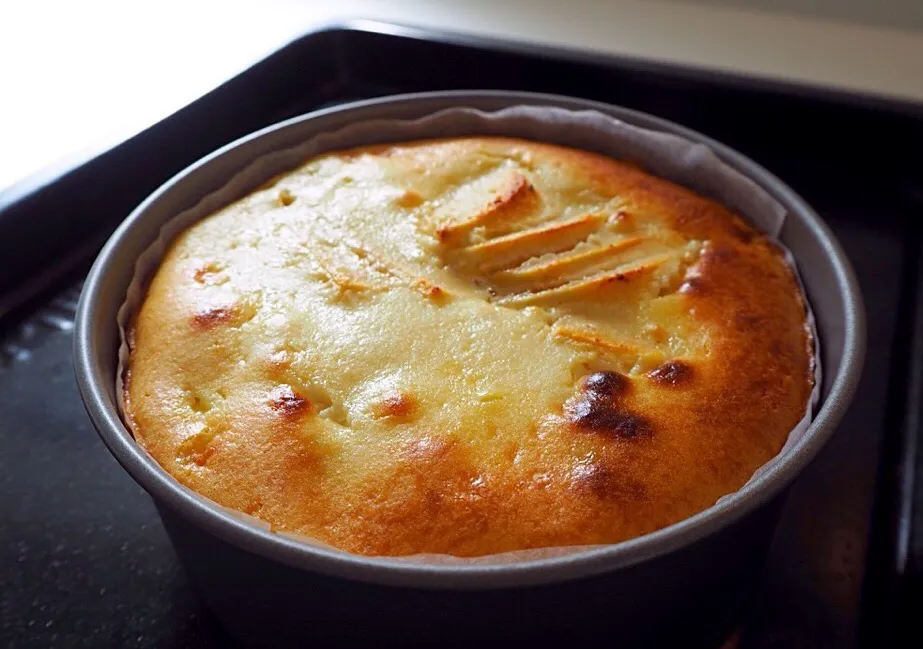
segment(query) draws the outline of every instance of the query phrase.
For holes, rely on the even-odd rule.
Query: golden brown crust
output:
[[[178,480],[222,504],[259,517],[281,530],[306,534],[352,552],[391,555],[436,551],[466,556],[543,546],[616,542],[651,531],[702,510],[741,485],[778,450],[804,411],[812,385],[811,346],[797,283],[776,247],[719,204],[602,155],[506,138],[466,138],[379,146],[320,156],[189,229],[170,247],[136,319],[124,397],[127,419],[138,441]]]

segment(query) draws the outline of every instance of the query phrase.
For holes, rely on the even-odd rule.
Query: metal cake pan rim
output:
[[[457,90],[395,95],[345,104],[304,114],[255,131],[205,156],[171,178],[147,198],[119,226],[102,249],[87,278],[80,301],[74,329],[74,358],[78,387],[92,421],[104,443],[129,474],[160,503],[172,509],[193,524],[245,550],[299,568],[353,580],[407,587],[461,590],[512,587],[551,583],[614,571],[680,549],[734,523],[782,491],[806,467],[835,431],[856,389],[863,364],[865,348],[865,322],[861,294],[850,263],[828,226],[800,196],[766,169],[726,145],[673,122],[619,106],[558,95],[512,91]],[[808,226],[822,246],[836,276],[836,289],[844,297],[844,340],[840,368],[807,433],[772,469],[724,502],[654,532],[615,544],[562,557],[492,565],[415,564],[387,558],[363,556],[304,544],[235,517],[210,500],[181,485],[134,441],[123,422],[105,384],[107,375],[99,360],[99,345],[94,336],[98,306],[112,287],[112,277],[131,273],[118,258],[119,248],[133,235],[151,207],[176,184],[192,174],[204,173],[217,159],[247,144],[298,123],[347,113],[364,114],[361,119],[375,118],[375,112],[409,104],[424,104],[443,101],[461,106],[471,102],[504,102],[508,105],[521,104],[555,105],[577,109],[595,109],[641,126],[674,133],[710,146],[720,158],[759,184]]]

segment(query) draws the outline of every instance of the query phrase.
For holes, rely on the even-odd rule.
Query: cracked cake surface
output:
[[[178,481],[227,507],[258,517],[280,531],[304,534],[350,552],[384,555],[439,553],[471,556],[536,547],[612,543],[647,533],[694,514],[741,486],[778,451],[804,413],[812,387],[812,345],[802,298],[791,270],[777,246],[724,207],[632,165],[584,151],[510,138],[474,137],[370,146],[320,155],[190,227],[170,245],[128,333],[130,353],[123,396],[124,412],[137,441]]]

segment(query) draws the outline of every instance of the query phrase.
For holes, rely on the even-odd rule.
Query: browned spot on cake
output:
[[[452,226],[447,225],[443,225],[438,227],[436,231],[437,239],[441,242],[445,242],[449,240],[453,234],[453,230]]]
[[[616,372],[610,371],[599,371],[587,375],[580,380],[578,387],[583,392],[602,398],[612,398],[625,392],[629,387],[629,383],[626,377]]]
[[[587,491],[603,499],[609,499],[628,498],[638,500],[643,499],[647,493],[643,483],[617,472],[599,461],[580,463],[574,467],[569,475],[572,487],[579,491]]]
[[[209,307],[199,310],[193,315],[192,322],[193,326],[198,329],[203,330],[211,329],[219,325],[226,324],[233,322],[238,314],[238,309],[232,305],[220,306]]]
[[[293,417],[311,411],[311,403],[303,396],[294,391],[290,385],[280,385],[272,391],[268,400],[268,404],[274,411],[283,416],[288,417]]]
[[[394,391],[387,394],[379,401],[372,404],[372,412],[375,417],[380,418],[392,417],[393,418],[405,418],[411,416],[415,410],[417,405],[416,400],[411,394],[404,392]]]
[[[283,206],[288,206],[295,202],[296,197],[289,189],[283,188],[279,193],[277,197],[277,202]]]
[[[419,206],[423,201],[422,196],[416,191],[412,189],[407,189],[395,199],[396,204],[405,208],[411,208]]]
[[[445,242],[449,240],[453,232],[452,226],[448,225],[442,225],[436,228],[436,235],[439,242]]]
[[[624,439],[633,438],[650,432],[650,426],[646,419],[625,409],[620,402],[622,396],[631,388],[627,378],[617,373],[609,371],[593,372],[578,383],[576,395],[564,404],[564,417],[578,429]]]
[[[220,272],[225,269],[225,265],[217,261],[208,261],[195,269],[193,272],[193,278],[196,283],[207,285],[215,285],[224,283],[228,279],[227,275]]]
[[[693,372],[692,367],[682,361],[676,360],[672,360],[664,363],[647,374],[652,381],[660,385],[667,386],[677,386],[685,384],[691,380]]]
[[[436,285],[432,285],[426,289],[426,295],[432,299],[439,299],[445,295],[445,290],[440,287]]]
[[[423,278],[418,278],[412,282],[411,287],[425,297],[434,302],[439,302],[446,298],[448,293],[445,289]]]
[[[654,343],[664,343],[668,339],[669,335],[665,329],[659,325],[655,324],[649,324],[645,327],[645,331]]]
[[[606,401],[592,398],[584,398],[568,403],[565,412],[567,418],[578,427],[585,430],[619,438],[633,438],[647,432],[648,426],[645,419],[639,415],[631,414]]]
[[[244,513],[252,516],[256,516],[263,507],[263,502],[257,497],[251,497],[246,504],[241,507],[241,509]]]

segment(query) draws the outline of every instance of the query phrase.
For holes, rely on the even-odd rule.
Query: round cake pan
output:
[[[861,297],[849,263],[828,227],[796,193],[759,165],[718,142],[674,123],[624,108],[565,97],[514,92],[458,91],[397,96],[348,104],[294,118],[238,140],[180,172],[133,211],[105,245],[87,278],[76,318],[74,358],[80,392],[101,438],[126,471],[151,494],[174,546],[208,606],[237,641],[250,646],[293,646],[313,641],[347,646],[373,641],[438,642],[443,645],[491,644],[522,640],[542,644],[608,638],[623,646],[714,645],[744,600],[770,544],[787,488],[832,435],[855,391],[864,357],[865,331]],[[779,238],[794,255],[814,311],[822,344],[824,374],[820,405],[809,431],[773,468],[729,498],[699,514],[640,538],[564,557],[503,564],[426,564],[360,556],[304,544],[245,521],[179,484],[136,443],[121,420],[115,392],[119,342],[117,316],[139,256],[157,237],[162,224],[222,185],[257,157],[301,143],[316,135],[369,119],[412,119],[460,105],[490,112],[523,104],[576,110],[593,109],[644,128],[673,133],[707,145],[726,163],[759,184],[790,212]]]

